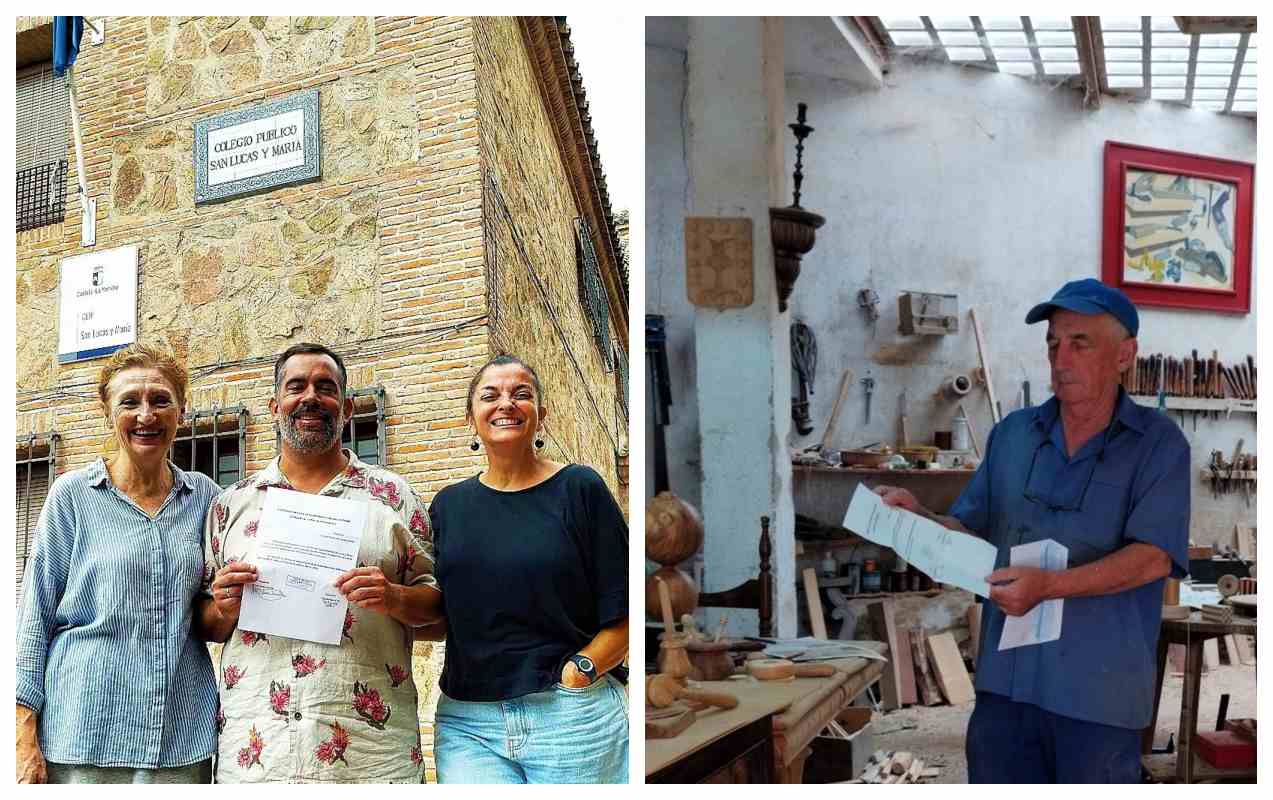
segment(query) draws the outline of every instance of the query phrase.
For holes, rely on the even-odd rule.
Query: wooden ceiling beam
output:
[[[1175,16],[1174,19],[1182,32],[1188,34],[1239,33],[1256,33],[1256,16],[1214,16],[1210,17],[1194,16]]]
[[[1108,89],[1104,79],[1104,71],[1098,62],[1098,56],[1102,51],[1099,21],[1098,17],[1073,16],[1072,21],[1078,53],[1080,69],[1084,84],[1084,105],[1090,109],[1099,109],[1102,92]]]

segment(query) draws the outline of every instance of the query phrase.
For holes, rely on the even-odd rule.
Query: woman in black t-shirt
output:
[[[430,506],[436,564],[447,619],[446,656],[435,722],[438,781],[457,783],[607,783],[628,781],[628,719],[626,691],[611,673],[628,651],[627,524],[603,480],[589,466],[559,464],[540,455],[546,410],[539,378],[529,366],[512,356],[498,356],[477,372],[468,389],[465,417],[476,433],[472,448],[485,450],[487,470],[438,492]]]

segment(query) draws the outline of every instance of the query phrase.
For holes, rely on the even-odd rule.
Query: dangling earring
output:
[[[539,432],[537,432],[534,442],[535,449],[541,449],[545,446],[545,442]]]
[[[472,451],[477,452],[480,448],[480,444],[478,438],[474,437],[471,442],[469,447]]]

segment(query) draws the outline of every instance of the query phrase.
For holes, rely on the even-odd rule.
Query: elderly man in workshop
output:
[[[966,750],[970,783],[1140,782],[1140,733],[1151,717],[1164,579],[1186,575],[1190,500],[1190,452],[1186,439],[1163,413],[1136,405],[1119,384],[1119,374],[1135,361],[1139,315],[1126,295],[1093,279],[1068,282],[1051,299],[1029,310],[1027,324],[1048,320],[1047,345],[1054,396],[1043,405],[1013,412],[991,430],[984,461],[946,517],[925,509],[904,489],[877,487],[885,502],[929,517],[948,528],[980,536],[999,548],[996,569],[986,578],[993,588],[983,618],[976,678],[977,701],[967,731]],[[1060,639],[1001,651],[998,647],[1006,615],[1023,616],[1043,600],[1065,598]],[[1012,546],[1049,539],[1068,547],[1069,568],[1057,571],[1007,566]]]

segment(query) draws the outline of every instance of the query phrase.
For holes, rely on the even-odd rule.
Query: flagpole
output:
[[[82,138],[78,105],[74,77],[74,66],[68,66],[66,72],[75,153],[81,208],[81,246],[93,246],[95,242],[95,201],[90,200],[88,193],[83,156]]]

